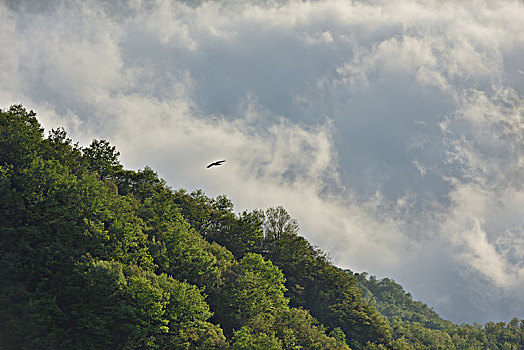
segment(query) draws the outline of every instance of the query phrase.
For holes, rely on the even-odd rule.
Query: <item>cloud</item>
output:
[[[457,110],[453,120],[448,120],[443,126],[448,144],[448,163],[455,164],[460,171],[452,180],[454,187],[450,194],[453,204],[451,213],[443,226],[443,232],[448,235],[460,251],[460,257],[468,265],[482,274],[493,284],[506,288],[520,287],[524,282],[524,255],[521,255],[524,212],[520,204],[523,199],[522,175],[523,167],[521,150],[523,146],[522,119],[523,106],[521,98],[511,89],[498,88],[498,90],[485,92],[473,91],[465,97],[461,110]]]
[[[124,164],[135,169],[150,164],[172,187],[201,188],[210,195],[227,194],[240,210],[282,205],[300,222],[302,234],[328,253],[339,266],[397,279],[415,296],[432,305],[445,316],[459,322],[506,319],[524,314],[524,305],[518,295],[524,285],[523,226],[523,147],[522,59],[524,55],[523,6],[520,1],[371,1],[200,1],[116,2],[112,1],[44,2],[27,0],[22,2],[6,1],[0,4],[0,40],[8,49],[0,58],[0,86],[0,104],[5,107],[20,102],[38,112],[45,128],[65,126],[71,137],[86,145],[93,137],[108,139],[121,151]],[[205,169],[205,165],[220,158],[228,161],[219,169]]]
[[[453,193],[454,202],[458,205],[455,215],[450,216],[449,221],[444,225],[460,253],[460,258],[487,278],[491,283],[504,287],[513,287],[522,285],[524,274],[524,268],[522,250],[522,238],[516,238],[522,236],[522,210],[517,209],[514,205],[522,200],[523,193],[514,192],[508,193],[493,193],[473,185],[464,185]]]

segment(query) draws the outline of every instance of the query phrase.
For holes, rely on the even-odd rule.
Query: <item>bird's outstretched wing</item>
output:
[[[221,160],[219,161],[218,161],[211,163],[208,165],[207,164],[207,168],[209,168],[213,166],[217,166],[222,165],[223,162],[225,162],[225,160]]]

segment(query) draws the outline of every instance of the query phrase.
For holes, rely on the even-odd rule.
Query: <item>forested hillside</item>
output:
[[[126,170],[120,163],[116,147],[103,140],[94,140],[88,147],[81,147],[68,138],[63,128],[53,130],[46,136],[34,113],[18,105],[0,112],[0,311],[0,348],[11,349],[416,349],[523,349],[524,323],[516,319],[508,323],[489,323],[485,325],[456,325],[442,319],[426,305],[415,301],[396,283],[342,270],[333,265],[324,253],[300,236],[297,222],[281,207],[235,213],[232,202],[224,196],[210,198],[200,191],[173,190],[148,167],[138,171]]]

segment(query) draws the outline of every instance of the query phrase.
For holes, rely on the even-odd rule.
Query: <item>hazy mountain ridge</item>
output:
[[[63,129],[53,130],[46,139],[35,113],[26,111],[22,106],[14,106],[0,113],[0,255],[3,268],[0,274],[0,306],[4,311],[0,317],[0,338],[5,348],[87,348],[298,349],[477,349],[519,349],[523,347],[524,323],[516,319],[508,323],[458,326],[443,320],[424,304],[415,301],[396,283],[343,271],[332,264],[324,253],[298,234],[298,223],[281,207],[234,213],[232,202],[224,196],[209,198],[202,192],[173,191],[150,167],[137,171],[125,170],[118,160],[119,154],[108,142],[95,140],[87,147],[80,147],[68,138]]]

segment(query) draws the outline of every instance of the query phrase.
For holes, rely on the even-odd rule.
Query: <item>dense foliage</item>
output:
[[[356,277],[363,292],[364,299],[374,304],[381,314],[388,318],[394,340],[394,347],[400,349],[507,349],[511,350],[524,349],[524,320],[519,320],[515,318],[508,323],[502,322],[489,322],[483,326],[479,324],[469,325],[470,324],[457,325],[443,319],[432,309],[422,302],[413,300],[412,296],[393,280],[386,278],[378,280],[375,276],[370,276],[366,273],[357,274],[346,269],[347,273]]]
[[[524,323],[515,319],[508,323],[458,326],[443,320],[424,304],[416,302],[391,280],[378,280],[336,268],[323,253],[298,234],[298,223],[281,207],[235,213],[231,201],[224,196],[210,198],[200,191],[173,190],[148,167],[140,171],[125,170],[119,161],[117,149],[104,140],[94,140],[87,148],[74,144],[63,129],[52,130],[47,137],[32,111],[28,112],[21,106],[0,110],[0,288],[0,347],[9,349],[350,349],[521,349],[524,343]]]

